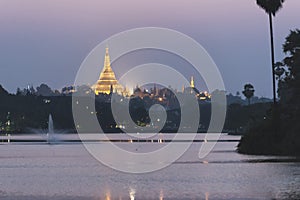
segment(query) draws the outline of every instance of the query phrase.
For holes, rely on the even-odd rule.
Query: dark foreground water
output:
[[[300,199],[300,164],[296,162],[291,162],[289,158],[277,157],[255,156],[239,155],[234,150],[238,142],[220,142],[206,158],[200,160],[197,156],[201,143],[194,143],[187,153],[171,166],[155,172],[144,174],[127,174],[113,170],[101,164],[91,156],[80,143],[57,144],[53,145],[28,143],[0,144],[0,199],[36,199],[40,200],[47,199],[93,199],[97,200],[124,199],[181,199]],[[123,143],[119,146],[135,145],[140,147],[142,143]],[[154,143],[145,145],[158,145]]]

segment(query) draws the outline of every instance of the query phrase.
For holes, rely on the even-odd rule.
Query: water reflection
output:
[[[129,199],[131,200],[135,200],[136,196],[136,189],[132,188],[134,187],[129,187],[129,191],[128,189],[129,195]],[[115,194],[114,193],[112,197],[110,190],[106,190],[105,195],[105,196],[104,200],[109,200],[116,199],[116,196],[113,196],[118,194]],[[154,194],[159,200],[163,200],[164,198],[164,193],[162,189],[161,189],[159,193],[158,194]],[[124,196],[119,193],[120,191],[118,192],[119,194],[118,199],[120,200],[124,199],[128,199],[128,196],[126,195]]]
[[[207,192],[205,192],[205,200],[209,200],[209,193]]]
[[[135,193],[136,193],[135,189],[134,189],[130,187],[129,192],[129,194],[130,200],[134,200],[135,198]]]
[[[136,189],[135,189],[132,187],[130,187],[128,191],[129,191],[129,199],[131,200],[135,200],[136,194]],[[105,200],[109,200],[116,199],[116,198],[111,196],[111,193],[108,189],[105,194]],[[159,193],[159,200],[163,200],[164,198],[164,193],[162,189],[161,189]],[[123,196],[121,195],[120,194],[118,198],[119,200],[126,199],[127,199],[127,195]],[[204,194],[205,196],[205,200],[209,200],[209,192],[205,192]],[[158,194],[154,194],[155,196]]]
[[[234,151],[237,143],[233,142],[219,142],[208,156],[202,160],[198,159],[199,143],[193,144],[187,152],[175,163],[167,168],[152,173],[140,174],[131,174],[121,173],[98,164],[85,150],[81,145],[74,144],[70,145],[63,144],[50,146],[44,145],[28,144],[24,145],[20,144],[0,145],[0,158],[1,162],[0,171],[1,182],[6,183],[1,185],[0,199],[6,199],[4,192],[13,197],[8,199],[41,199],[38,195],[42,193],[49,196],[48,200],[55,194],[65,197],[63,191],[72,191],[72,196],[83,199],[116,200],[141,199],[210,199],[300,199],[300,189],[299,184],[300,176],[299,171],[300,167],[299,162],[294,161],[287,157],[267,156],[253,156],[238,154]],[[45,192],[40,175],[44,177],[43,180],[49,180],[54,183],[49,185],[50,189]],[[32,185],[33,190],[22,190],[22,185],[26,185],[29,181]],[[25,197],[14,197],[14,194],[25,193]],[[150,147],[157,147],[157,139]],[[121,143],[131,148],[133,144]],[[143,144],[135,144],[134,148],[139,147]],[[51,199],[64,199],[56,197]],[[71,199],[68,195],[65,199]],[[83,188],[82,185],[89,185]]]
[[[111,200],[111,196],[110,191],[107,191],[105,195],[105,200]]]
[[[163,190],[160,191],[159,200],[163,200]]]
[[[204,164],[208,164],[209,162],[205,160],[201,162]]]

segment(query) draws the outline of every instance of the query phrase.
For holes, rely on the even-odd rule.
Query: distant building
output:
[[[62,88],[61,93],[66,95],[71,94],[75,92],[76,92],[75,86],[67,86]]]
[[[192,75],[190,82],[190,86],[188,87],[183,87],[183,93],[188,94],[195,94],[195,96],[199,99],[197,100],[206,101],[210,101],[211,95],[206,91],[202,92],[198,92],[200,91],[195,87],[194,80],[193,76]]]
[[[155,83],[154,87],[149,90],[145,89],[141,89],[140,87],[133,88],[133,93],[129,95],[129,91],[119,83],[111,66],[109,51],[106,47],[104,63],[104,66],[97,82],[91,87],[95,94],[97,95],[101,94],[106,95],[113,93],[117,93],[120,95],[129,97],[133,98],[134,97],[138,97],[142,99],[146,98],[149,102],[156,102],[170,106],[174,103],[176,99],[173,93],[177,93],[177,90],[162,88],[158,89]],[[183,87],[183,93],[188,94],[194,94],[198,100],[206,101],[210,99],[210,95],[206,92],[200,92],[195,86],[193,76],[191,79],[189,87]],[[67,92],[68,90],[64,91]]]

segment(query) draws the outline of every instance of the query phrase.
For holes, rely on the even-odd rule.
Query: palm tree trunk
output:
[[[276,93],[275,76],[274,66],[275,62],[274,49],[273,32],[272,17],[271,11],[269,14],[270,33],[271,45],[271,60],[272,64],[271,62],[272,68],[272,76],[273,92],[273,102],[275,108],[276,106]]]
[[[271,53],[272,71],[272,75],[273,93],[273,105],[272,122],[274,130],[274,134],[277,135],[278,135],[280,126],[279,116],[278,115],[277,108],[276,93],[275,76],[275,66],[274,68],[275,63],[274,48],[273,33],[272,16],[271,12],[269,12],[269,16],[270,30],[271,48]]]

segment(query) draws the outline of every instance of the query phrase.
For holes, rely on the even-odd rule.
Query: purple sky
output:
[[[234,93],[242,90],[245,83],[251,82],[256,89],[256,95],[271,97],[271,78],[269,32],[267,15],[256,4],[256,0],[189,0],[185,1],[157,0],[148,1],[134,0],[121,1],[113,0],[102,1],[98,0],[47,0],[43,1],[37,0],[0,0],[0,7],[0,83],[11,92],[15,92],[17,87],[23,88],[30,84],[36,86],[44,82],[53,88],[58,89],[73,83],[77,71],[84,58],[97,44],[114,34],[128,29],[147,26],[165,27],[177,30],[193,38],[204,46],[216,63],[223,77],[227,91]],[[274,20],[274,25],[276,56],[276,61],[280,60],[285,56],[281,53],[282,44],[290,29],[300,28],[300,0],[286,0],[283,9],[279,11]],[[201,87],[196,78],[196,86]],[[119,70],[115,69],[117,76]],[[99,63],[100,68],[104,65]]]

